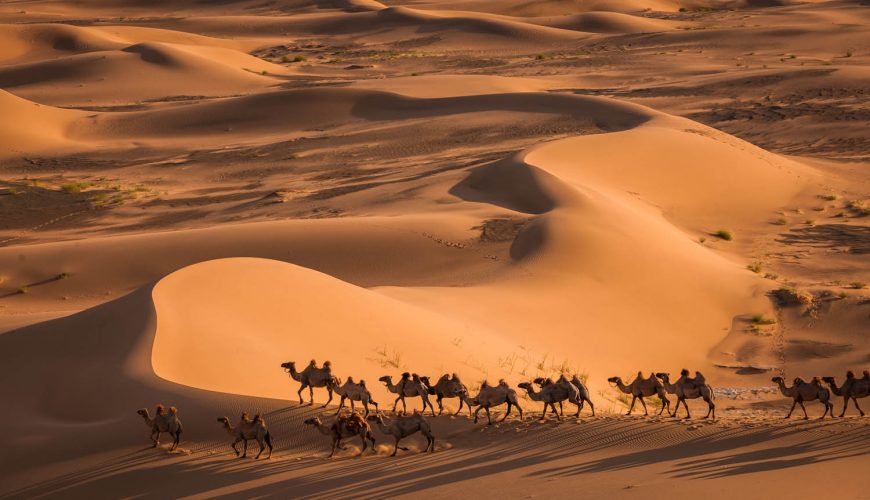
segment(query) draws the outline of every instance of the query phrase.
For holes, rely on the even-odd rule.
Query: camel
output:
[[[540,391],[536,393],[531,383],[525,382],[518,384],[518,387],[525,390],[531,400],[535,401],[544,402],[544,407],[540,420],[544,420],[546,416],[548,405],[552,410],[560,420],[561,417],[555,407],[555,403],[560,403],[565,400],[570,400],[578,406],[577,416],[580,412],[579,395],[578,389],[569,383],[563,384],[556,384],[551,379],[547,379],[542,382]]]
[[[310,398],[309,405],[313,405],[313,388],[326,387],[329,396],[327,402],[322,406],[325,407],[333,400],[333,392],[342,382],[331,374],[331,365],[330,361],[325,361],[322,368],[317,367],[316,361],[312,359],[307,367],[301,372],[296,372],[295,363],[291,361],[282,363],[281,367],[288,371],[291,377],[302,384],[297,393],[299,397],[300,404],[303,404],[302,392],[305,388],[309,389]]]
[[[655,376],[661,379],[666,392],[677,396],[677,401],[675,409],[671,416],[675,418],[681,402],[685,408],[687,414],[686,419],[691,418],[689,410],[685,400],[701,398],[708,404],[708,414],[703,418],[710,418],[711,412],[715,421],[715,405],[713,402],[714,396],[712,387],[705,383],[705,379],[700,372],[696,372],[696,377],[692,379],[688,377],[689,371],[684,368],[681,372],[681,377],[673,384],[670,383],[668,373],[656,373]]]
[[[478,423],[478,414],[481,409],[485,409],[488,420],[488,425],[492,425],[490,410],[491,407],[507,404],[507,411],[502,420],[503,422],[510,413],[513,406],[516,406],[520,415],[520,420],[523,420],[523,411],[518,402],[516,391],[510,388],[504,380],[501,380],[497,386],[490,386],[487,381],[483,382],[477,396],[466,401],[469,405],[478,406],[474,413],[474,423]]]
[[[570,402],[578,406],[578,416],[583,407],[585,402],[588,402],[593,416],[595,415],[594,405],[589,396],[589,392],[584,383],[575,374],[570,381],[563,375],[554,383],[558,386],[561,386],[563,390],[573,395],[574,393],[571,387],[575,388],[577,391],[578,400],[569,399]],[[554,382],[548,378],[539,377],[532,382],[541,387],[548,383],[553,384]],[[562,404],[562,401],[559,401],[559,406],[560,414],[564,416]]]
[[[422,413],[415,412],[413,415],[405,416],[398,416],[392,420],[389,424],[386,424],[381,414],[372,415],[366,418],[375,424],[384,434],[393,436],[395,440],[394,450],[391,457],[395,457],[399,448],[406,452],[409,449],[403,447],[399,447],[399,441],[420,431],[427,439],[427,444],[424,451],[434,452],[435,444],[435,439],[431,431],[430,425],[425,419]]]
[[[853,371],[849,370],[846,375],[846,381],[838,388],[834,377],[830,376],[822,377],[822,380],[828,384],[833,394],[843,397],[844,403],[843,409],[839,417],[844,417],[850,398],[853,402],[862,417],[865,414],[858,404],[857,399],[867,397],[870,392],[870,373],[864,370],[864,378],[860,379],[856,378]]]
[[[772,377],[771,381],[777,384],[781,393],[786,397],[793,398],[793,404],[790,411],[784,418],[789,419],[796,407],[799,403],[805,415],[805,419],[809,419],[803,403],[806,401],[812,401],[818,399],[825,407],[825,411],[821,418],[823,419],[830,409],[833,417],[833,406],[829,401],[830,395],[830,391],[821,386],[820,380],[815,377],[811,383],[804,382],[801,378],[794,378],[793,386],[787,387],[782,377]]]
[[[373,400],[371,394],[366,387],[364,379],[358,383],[354,383],[353,377],[348,377],[347,381],[341,386],[335,388],[335,392],[340,396],[340,404],[337,414],[341,412],[346,398],[350,401],[351,412],[355,411],[355,401],[359,401],[363,404],[365,411],[365,416],[369,416],[369,402],[373,405],[376,411],[378,410],[378,403]]]
[[[326,425],[317,417],[308,418],[303,422],[316,428],[319,432],[332,438],[332,450],[328,458],[332,458],[337,448],[345,449],[341,445],[341,439],[359,435],[362,443],[362,449],[359,456],[363,454],[367,448],[367,440],[371,442],[372,449],[374,450],[375,440],[372,434],[371,429],[366,420],[357,413],[354,413],[349,416],[339,414],[334,422],[330,425]]]
[[[217,419],[218,422],[222,423],[227,433],[235,439],[231,445],[236,455],[242,458],[246,458],[248,440],[256,440],[259,446],[259,451],[254,460],[258,459],[267,446],[269,450],[267,458],[271,458],[273,448],[272,439],[264,420],[260,414],[255,414],[253,419],[249,418],[247,413],[242,413],[238,427],[233,427],[228,417],[225,416]],[[235,444],[244,440],[244,451],[241,455]]]
[[[406,372],[402,374],[401,379],[397,385],[393,385],[391,376],[387,375],[380,377],[378,380],[384,383],[388,391],[398,395],[394,403],[393,412],[395,412],[398,402],[401,401],[403,405],[403,413],[407,413],[405,398],[418,396],[421,398],[423,406],[423,412],[425,412],[427,405],[430,409],[433,417],[435,416],[434,407],[429,400],[428,396],[429,392],[427,385],[425,385],[418,375]]]
[[[621,378],[617,376],[608,378],[608,382],[615,384],[618,389],[623,393],[632,395],[632,402],[626,415],[630,415],[638,399],[640,400],[647,417],[648,413],[644,398],[656,395],[662,400],[662,407],[659,413],[660,416],[666,409],[669,411],[670,403],[666,396],[666,393],[660,381],[652,373],[649,378],[643,378],[642,373],[639,371],[634,381],[626,387]]]
[[[454,417],[461,412],[463,405],[468,399],[468,388],[462,383],[457,374],[452,375],[444,374],[435,385],[430,384],[429,377],[420,377],[421,381],[428,387],[430,395],[435,395],[437,404],[439,405],[439,410],[438,415],[440,416],[443,411],[443,405],[442,400],[449,398],[458,398],[460,402],[459,407],[454,414]],[[471,406],[467,404],[470,417],[472,411]]]
[[[182,425],[177,415],[177,408],[173,406],[169,408],[169,412],[166,413],[165,408],[162,404],[158,404],[156,410],[154,418],[151,417],[147,409],[143,408],[136,412],[142,417],[151,430],[151,438],[153,442],[153,447],[159,446],[159,438],[161,433],[166,432],[170,434],[173,438],[173,443],[170,448],[170,451],[175,451],[179,444],[182,431]]]

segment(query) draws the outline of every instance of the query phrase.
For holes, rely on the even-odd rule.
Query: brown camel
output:
[[[785,417],[787,420],[791,416],[796,406],[800,405],[805,415],[805,419],[809,419],[803,403],[808,401],[819,400],[825,407],[825,411],[821,418],[823,419],[826,414],[830,411],[833,417],[833,406],[830,402],[830,391],[821,386],[821,380],[815,377],[811,383],[804,382],[801,378],[795,378],[791,387],[787,387],[782,377],[772,377],[771,381],[777,384],[781,393],[785,396],[793,399],[793,404],[789,412]]]
[[[314,426],[319,432],[332,438],[332,450],[328,458],[333,457],[337,448],[345,449],[341,445],[341,439],[359,435],[362,443],[362,449],[359,456],[363,454],[367,448],[367,440],[371,442],[372,449],[374,450],[375,440],[373,436],[369,425],[364,418],[357,413],[346,416],[339,414],[331,425],[326,425],[317,417],[307,418],[303,424]]]
[[[429,377],[420,377],[421,381],[427,386],[429,394],[436,396],[436,402],[439,406],[439,410],[438,415],[440,416],[443,411],[442,399],[459,398],[459,407],[454,414],[454,416],[459,414],[463,407],[463,405],[468,399],[468,389],[461,381],[458,375],[454,373],[452,377],[448,374],[444,374],[435,385],[430,384]],[[467,404],[470,417],[472,411],[471,406]]]
[[[395,457],[399,448],[407,452],[407,448],[399,447],[399,441],[420,431],[427,438],[427,444],[424,451],[434,452],[435,444],[435,439],[431,431],[430,425],[425,419],[422,413],[415,412],[413,415],[405,416],[398,416],[392,420],[389,424],[385,423],[383,418],[380,413],[370,416],[366,419],[375,423],[382,433],[393,436],[395,440],[394,451],[391,456]]]
[[[834,377],[828,376],[822,378],[830,387],[831,391],[838,396],[843,396],[844,404],[840,417],[844,416],[850,399],[853,401],[854,405],[859,412],[861,416],[865,416],[863,410],[859,407],[857,399],[867,397],[870,392],[870,373],[864,371],[864,378],[860,379],[856,378],[853,371],[847,371],[846,379],[842,386],[838,387]]]
[[[685,400],[701,398],[708,404],[708,414],[703,418],[710,418],[711,412],[715,421],[715,405],[713,402],[714,396],[712,387],[706,384],[704,377],[700,372],[696,372],[696,378],[688,378],[689,371],[684,368],[681,372],[681,377],[673,384],[670,383],[668,373],[656,373],[655,376],[662,380],[666,392],[677,396],[677,403],[674,411],[671,417],[675,417],[681,402],[685,408],[687,414],[686,419],[691,418],[689,410]]]
[[[477,423],[479,411],[484,408],[488,419],[488,425],[492,425],[490,410],[491,407],[499,406],[503,404],[507,404],[507,410],[502,420],[503,422],[508,417],[513,406],[516,406],[520,415],[520,420],[523,420],[523,411],[518,402],[516,391],[508,386],[504,380],[500,380],[498,386],[490,386],[487,381],[483,382],[477,396],[468,400],[468,404],[479,407],[474,411],[474,423]]]
[[[341,386],[336,388],[335,391],[340,397],[340,403],[337,414],[341,412],[346,398],[350,401],[351,412],[355,412],[355,401],[359,401],[363,404],[365,411],[365,416],[369,416],[369,404],[372,404],[377,411],[378,409],[378,403],[372,399],[371,393],[366,387],[364,379],[357,383],[355,383],[352,377],[348,377],[347,381]]]
[[[608,378],[608,382],[615,384],[618,389],[623,393],[632,395],[632,402],[626,415],[630,415],[637,400],[640,400],[646,416],[648,413],[644,398],[657,395],[662,402],[662,407],[659,413],[660,416],[667,408],[669,412],[670,404],[663,386],[653,373],[646,380],[639,370],[634,381],[626,387],[621,378],[617,376]]]
[[[393,412],[395,413],[398,402],[401,401],[403,405],[403,413],[407,413],[405,397],[411,397],[420,396],[423,406],[423,412],[425,412],[427,405],[430,409],[433,417],[435,416],[434,407],[429,400],[428,396],[429,394],[428,387],[423,382],[417,374],[411,374],[407,372],[402,374],[401,379],[398,384],[393,385],[391,376],[387,375],[380,377],[378,380],[384,383],[388,391],[398,395],[394,403]]]
[[[285,369],[290,375],[292,379],[302,383],[297,393],[300,404],[303,404],[302,392],[305,388],[309,389],[310,398],[309,405],[313,405],[313,388],[326,387],[328,394],[328,401],[322,406],[325,407],[332,401],[335,389],[341,385],[341,380],[331,374],[331,365],[330,361],[325,361],[322,368],[317,367],[316,361],[312,359],[307,367],[301,372],[297,372],[293,361],[289,361],[281,364],[281,367]]]
[[[227,433],[235,439],[231,445],[236,455],[242,458],[246,458],[248,440],[256,440],[259,446],[259,451],[254,460],[258,459],[267,446],[269,451],[267,458],[271,458],[273,448],[272,439],[264,420],[260,414],[255,414],[253,419],[249,418],[247,413],[242,413],[238,427],[234,427],[227,416],[216,419],[222,424]],[[240,454],[236,446],[239,441],[244,441],[244,452]]]
[[[170,451],[175,451],[179,444],[182,431],[182,425],[177,415],[177,411],[176,407],[170,407],[167,414],[164,405],[158,403],[154,418],[151,417],[147,409],[143,408],[136,412],[143,417],[145,422],[151,429],[151,437],[154,447],[159,446],[159,437],[161,433],[165,432],[170,434],[173,438],[173,443],[170,448]]]

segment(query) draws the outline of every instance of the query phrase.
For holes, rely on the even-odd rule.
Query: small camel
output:
[[[696,372],[696,377],[693,379],[688,377],[689,371],[684,368],[681,372],[681,376],[674,384],[670,383],[669,374],[661,372],[654,375],[658,378],[661,379],[666,392],[677,396],[677,401],[675,409],[671,416],[675,418],[681,402],[685,408],[687,414],[686,419],[691,418],[689,410],[685,400],[701,398],[708,404],[708,414],[703,418],[709,418],[712,412],[713,419],[715,420],[715,404],[713,403],[714,395],[712,387],[706,384],[704,376],[700,372]]]
[[[422,413],[415,412],[413,415],[395,417],[389,424],[385,423],[381,413],[369,416],[368,420],[375,423],[382,433],[393,436],[395,440],[394,450],[391,457],[395,457],[399,449],[406,451],[409,449],[399,446],[399,441],[420,431],[427,439],[427,444],[424,451],[435,452],[435,439],[431,431],[431,427],[424,417]]]
[[[367,448],[367,440],[371,442],[372,449],[374,450],[375,440],[372,434],[371,429],[366,420],[357,413],[354,413],[349,416],[339,414],[336,419],[332,424],[328,425],[323,424],[319,417],[313,417],[305,420],[304,424],[310,425],[316,428],[319,432],[332,438],[332,450],[328,458],[332,458],[337,448],[345,449],[341,445],[341,439],[359,435],[362,443],[362,449],[359,456],[363,454]]]
[[[359,401],[363,404],[365,411],[365,416],[369,416],[369,404],[373,405],[376,411],[378,410],[378,403],[372,399],[371,393],[366,387],[364,379],[358,383],[354,383],[353,377],[348,377],[347,381],[341,386],[335,388],[335,392],[340,396],[340,403],[337,414],[342,411],[345,399],[350,401],[351,412],[355,412],[355,401]]]
[[[646,416],[648,416],[647,407],[645,403],[644,398],[657,395],[662,402],[662,407],[659,413],[660,416],[667,408],[669,412],[670,404],[663,386],[653,373],[649,378],[644,378],[641,372],[639,371],[634,381],[626,387],[621,378],[617,376],[608,378],[608,382],[615,384],[618,389],[623,393],[632,395],[632,402],[626,415],[630,415],[638,399],[640,400]]]
[[[454,373],[452,377],[448,374],[443,374],[435,385],[430,384],[429,377],[420,377],[421,381],[428,387],[430,395],[436,395],[436,402],[439,406],[439,410],[438,415],[440,416],[443,411],[442,399],[459,398],[459,407],[454,414],[454,416],[458,415],[461,411],[464,403],[468,400],[468,389],[461,381],[458,375]],[[467,404],[470,417],[472,411],[471,406]]]
[[[224,425],[223,426],[229,435],[235,438],[231,445],[236,455],[242,458],[246,458],[248,440],[256,440],[259,446],[259,451],[254,460],[259,458],[267,446],[269,451],[267,458],[271,458],[273,448],[272,439],[264,420],[260,414],[255,414],[253,419],[249,418],[248,413],[242,413],[239,426],[233,427],[228,417],[224,416],[216,420]],[[244,450],[241,455],[236,446],[240,441],[244,441]]]
[[[401,379],[398,384],[393,385],[391,376],[387,375],[380,377],[379,381],[383,382],[389,392],[397,394],[397,398],[394,402],[393,412],[395,413],[398,402],[401,401],[403,405],[403,413],[407,412],[405,397],[411,397],[420,396],[423,406],[423,412],[425,412],[427,405],[430,409],[433,417],[435,416],[434,407],[428,398],[429,392],[428,387],[422,381],[418,375],[406,372],[401,375]]]
[[[555,383],[549,378],[540,377],[533,380],[534,384],[542,387],[548,383],[553,384],[559,387],[565,392],[569,394],[569,402],[576,404],[578,408],[577,417],[585,404],[583,403],[588,403],[592,412],[592,416],[595,416],[594,405],[589,396],[589,392],[584,383],[575,374],[570,381],[563,373]],[[564,416],[562,401],[559,401],[559,413]],[[576,389],[577,400],[572,400],[574,394],[574,389]]]
[[[332,401],[335,389],[341,385],[341,380],[331,374],[331,362],[326,360],[322,368],[317,367],[316,361],[312,359],[307,367],[301,372],[297,372],[293,361],[289,361],[281,364],[281,367],[288,371],[292,379],[301,383],[300,387],[297,393],[300,404],[303,404],[302,392],[305,388],[309,389],[310,398],[309,405],[313,405],[313,388],[326,388],[328,393],[328,401],[322,406],[325,407]]]
[[[478,423],[478,415],[481,409],[485,410],[488,420],[488,425],[492,425],[490,410],[491,407],[499,406],[503,404],[507,404],[507,410],[502,420],[503,422],[508,417],[514,405],[518,409],[521,421],[523,418],[523,410],[519,404],[516,391],[508,386],[506,382],[502,379],[497,386],[490,386],[487,381],[483,382],[477,396],[467,401],[469,405],[478,406],[474,413],[474,423]]]
[[[560,403],[566,400],[572,400],[578,407],[577,415],[579,416],[580,409],[578,389],[571,384],[567,384],[568,390],[564,386],[556,384],[551,379],[545,379],[542,383],[540,391],[536,392],[531,383],[525,382],[518,384],[518,387],[525,390],[532,401],[544,402],[543,411],[540,420],[545,420],[548,407],[552,408],[553,413],[561,420],[561,417],[555,407],[555,403]]]
[[[819,378],[814,378],[812,382],[808,383],[799,378],[795,378],[791,387],[787,387],[782,377],[772,377],[771,381],[777,384],[781,393],[786,397],[793,398],[793,404],[790,411],[785,417],[787,420],[791,416],[796,406],[800,405],[805,415],[805,419],[809,419],[803,403],[808,401],[819,400],[825,407],[825,411],[821,418],[823,419],[826,414],[830,411],[833,418],[833,404],[829,402],[830,396],[830,391],[822,386]]]
[[[853,401],[854,405],[859,412],[861,416],[865,416],[863,410],[859,407],[857,399],[867,397],[870,392],[870,373],[864,370],[864,378],[860,379],[856,378],[853,371],[849,370],[846,375],[846,379],[842,386],[838,387],[834,377],[830,376],[822,377],[822,380],[828,384],[833,394],[843,397],[844,403],[843,409],[839,417],[844,417],[850,399]]]
[[[173,406],[169,408],[169,413],[166,412],[164,405],[158,403],[154,418],[151,417],[147,409],[143,408],[137,411],[151,430],[151,438],[153,442],[153,447],[158,447],[160,434],[164,432],[169,433],[174,439],[169,451],[175,451],[179,444],[182,431],[182,425],[180,420],[177,415],[177,408]]]

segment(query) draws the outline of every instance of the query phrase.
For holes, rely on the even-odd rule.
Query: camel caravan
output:
[[[501,379],[496,386],[483,381],[476,396],[472,396],[457,374],[444,374],[433,384],[429,377],[407,372],[401,374],[396,384],[390,374],[378,378],[389,392],[396,395],[392,409],[393,417],[388,419],[380,410],[363,380],[356,382],[350,376],[344,384],[333,374],[331,363],[327,360],[320,368],[313,359],[300,373],[292,360],[280,365],[293,379],[301,384],[297,393],[300,405],[305,404],[301,393],[307,388],[309,392],[309,405],[313,405],[313,389],[324,388],[328,391],[327,407],[336,393],[340,398],[339,406],[331,422],[325,423],[317,416],[305,419],[304,423],[332,440],[331,458],[342,446],[342,439],[358,437],[362,446],[359,457],[370,448],[376,453],[372,426],[394,440],[392,456],[407,448],[400,446],[400,441],[420,432],[426,439],[425,452],[435,452],[435,440],[430,423],[424,415],[428,408],[432,417],[443,415],[443,399],[458,399],[459,407],[451,416],[456,417],[466,405],[471,419],[477,424],[480,411],[485,411],[488,425],[493,425],[490,409],[506,405],[506,410],[500,421],[506,420],[515,406],[520,421],[524,418],[517,391]],[[673,384],[668,372],[655,372],[646,377],[640,371],[628,385],[618,375],[607,379],[619,392],[632,397],[626,415],[631,415],[638,400],[646,416],[650,415],[645,399],[655,397],[654,403],[660,407],[658,414],[676,417],[682,403],[687,419],[691,416],[686,400],[701,399],[708,405],[708,411],[704,418],[716,418],[713,389],[699,371],[691,378],[689,370],[683,369]],[[870,395],[870,372],[864,370],[862,378],[856,378],[854,371],[848,371],[842,385],[833,376],[815,377],[808,382],[797,376],[789,387],[782,376],[772,378],[783,396],[794,401],[785,419],[790,418],[798,404],[808,420],[805,402],[819,401],[824,407],[823,419],[829,414],[834,417],[832,395],[843,397],[843,409],[838,417],[844,417],[850,400],[863,418],[864,414],[857,401]],[[584,382],[575,375],[568,379],[564,374],[556,380],[542,377],[516,385],[532,401],[544,404],[540,420],[546,419],[548,410],[559,420],[564,416],[563,402],[576,405],[576,418],[587,404],[594,418],[595,408]],[[254,459],[258,459],[268,449],[267,458],[271,457],[274,445],[263,415],[242,413],[237,427],[226,416],[216,419],[233,439],[231,446],[237,458],[246,458],[248,441],[256,441],[260,449]],[[177,451],[182,431],[182,425],[175,407],[167,408],[161,404],[157,406],[154,417],[144,408],[137,411],[151,432],[152,447],[159,446],[160,433],[168,433],[173,440],[168,451]],[[407,415],[406,398],[420,398],[423,409]],[[676,396],[676,404],[672,412],[669,395]],[[362,416],[354,407],[358,401],[365,412]],[[437,415],[430,397],[434,397],[438,407]],[[349,414],[345,412],[345,400],[350,402]],[[236,448],[243,441],[243,451]],[[402,411],[396,412],[401,401]]]

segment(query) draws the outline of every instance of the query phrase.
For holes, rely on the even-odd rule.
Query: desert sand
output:
[[[0,458],[0,498],[227,497],[381,498],[404,497],[778,498],[801,497],[870,498],[864,476],[870,453],[870,421],[850,406],[844,418],[818,420],[824,407],[814,400],[785,421],[792,400],[781,395],[770,378],[811,378],[870,369],[870,103],[870,10],[857,1],[651,0],[299,0],[251,1],[22,0],[0,4],[0,398],[6,446]],[[377,378],[409,371],[433,378],[456,372],[474,396],[480,384],[577,374],[588,386],[597,411],[538,421],[543,406],[519,391],[526,418],[476,424],[449,398],[444,416],[427,417],[436,437],[435,453],[425,453],[419,433],[402,443],[410,449],[391,459],[392,440],[375,429],[376,449],[361,455],[357,438],[328,460],[330,440],[302,423],[313,415],[331,422],[338,403],[318,387],[313,407],[298,403],[298,385],[279,366],[289,360],[304,365],[331,361],[334,376],[363,380],[389,418],[394,398]],[[707,404],[691,399],[692,420],[659,415],[660,401],[625,416],[630,400],[606,379],[680,370],[701,371],[715,392],[716,421],[703,419]],[[276,444],[271,459],[236,459],[216,418],[245,412],[263,414]],[[175,405],[184,428],[179,449],[171,452],[167,435],[155,449],[137,409]],[[842,412],[843,399],[832,394],[835,416]],[[409,410],[421,410],[419,398],[408,398]]]

